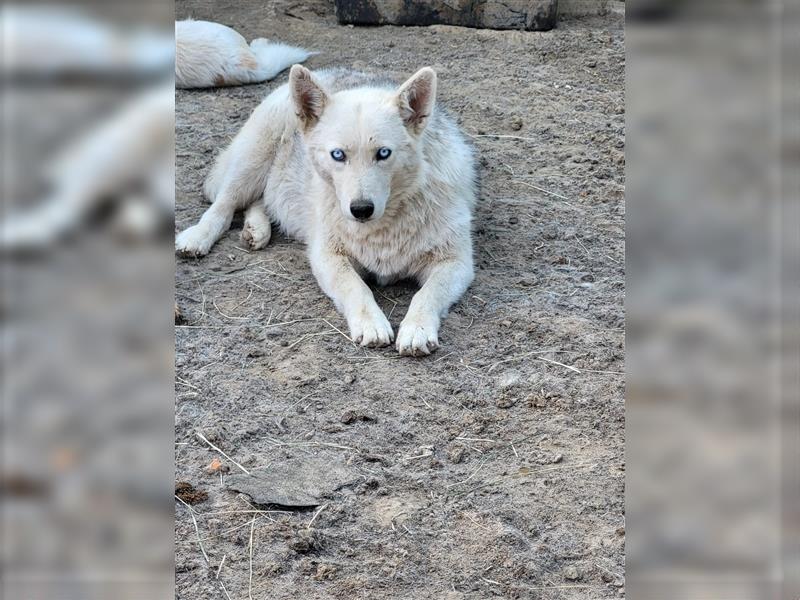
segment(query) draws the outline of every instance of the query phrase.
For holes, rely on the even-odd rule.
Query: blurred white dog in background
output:
[[[175,82],[177,88],[201,88],[247,84],[267,81],[294,64],[304,62],[312,53],[304,49],[279,43],[272,43],[262,38],[254,39],[249,45],[239,33],[228,27],[217,23],[203,21],[186,20],[175,22],[176,53],[175,70]]]

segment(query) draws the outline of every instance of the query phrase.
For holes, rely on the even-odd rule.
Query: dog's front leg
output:
[[[473,269],[470,255],[460,259],[438,262],[428,269],[422,278],[423,285],[413,298],[408,311],[400,326],[397,337],[396,348],[401,355],[416,356],[428,355],[439,347],[438,332],[441,321],[451,305],[458,300],[473,280]]]
[[[346,256],[321,247],[317,247],[312,243],[309,256],[312,270],[322,290],[333,300],[336,307],[346,318],[353,341],[369,347],[381,347],[389,345],[394,339],[394,333],[389,322],[377,304],[371,291],[358,274]]]

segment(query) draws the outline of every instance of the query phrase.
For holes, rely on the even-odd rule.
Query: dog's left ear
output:
[[[397,98],[400,114],[407,128],[416,134],[420,133],[424,128],[435,104],[437,81],[437,75],[431,67],[424,67],[407,80],[398,90]]]

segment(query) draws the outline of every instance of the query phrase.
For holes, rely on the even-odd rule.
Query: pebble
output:
[[[447,456],[449,461],[455,464],[461,463],[464,457],[465,453],[464,447],[457,446],[452,448],[448,451]]]
[[[502,396],[495,399],[495,403],[498,408],[504,408],[502,409],[511,408],[516,403],[513,399],[506,396]]]
[[[574,566],[568,566],[564,571],[564,578],[569,581],[576,581],[581,579],[582,575],[580,571]]]

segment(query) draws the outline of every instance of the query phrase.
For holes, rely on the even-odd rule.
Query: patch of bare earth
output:
[[[425,359],[399,359],[394,349],[362,350],[341,335],[346,325],[314,281],[301,244],[277,235],[264,251],[246,252],[239,241],[241,218],[205,259],[177,259],[176,291],[182,322],[176,328],[176,480],[201,493],[190,509],[176,500],[177,598],[346,599],[609,598],[624,595],[624,378],[624,36],[620,17],[563,22],[551,32],[502,32],[454,28],[338,27],[328,2],[279,2],[177,2],[177,16],[213,20],[233,26],[247,38],[268,37],[321,51],[308,62],[310,69],[339,65],[406,76],[425,64],[439,71],[441,99],[471,136],[480,156],[482,189],[475,217],[476,281],[443,324],[440,351]],[[287,79],[285,73],[269,84],[177,93],[176,230],[194,224],[204,209],[200,186],[215,157],[266,94]],[[303,465],[305,460],[317,468],[327,462],[356,476],[304,508],[260,505],[225,484],[228,477],[266,472],[280,462]],[[396,329],[415,290],[408,285],[378,289],[377,299]]]

